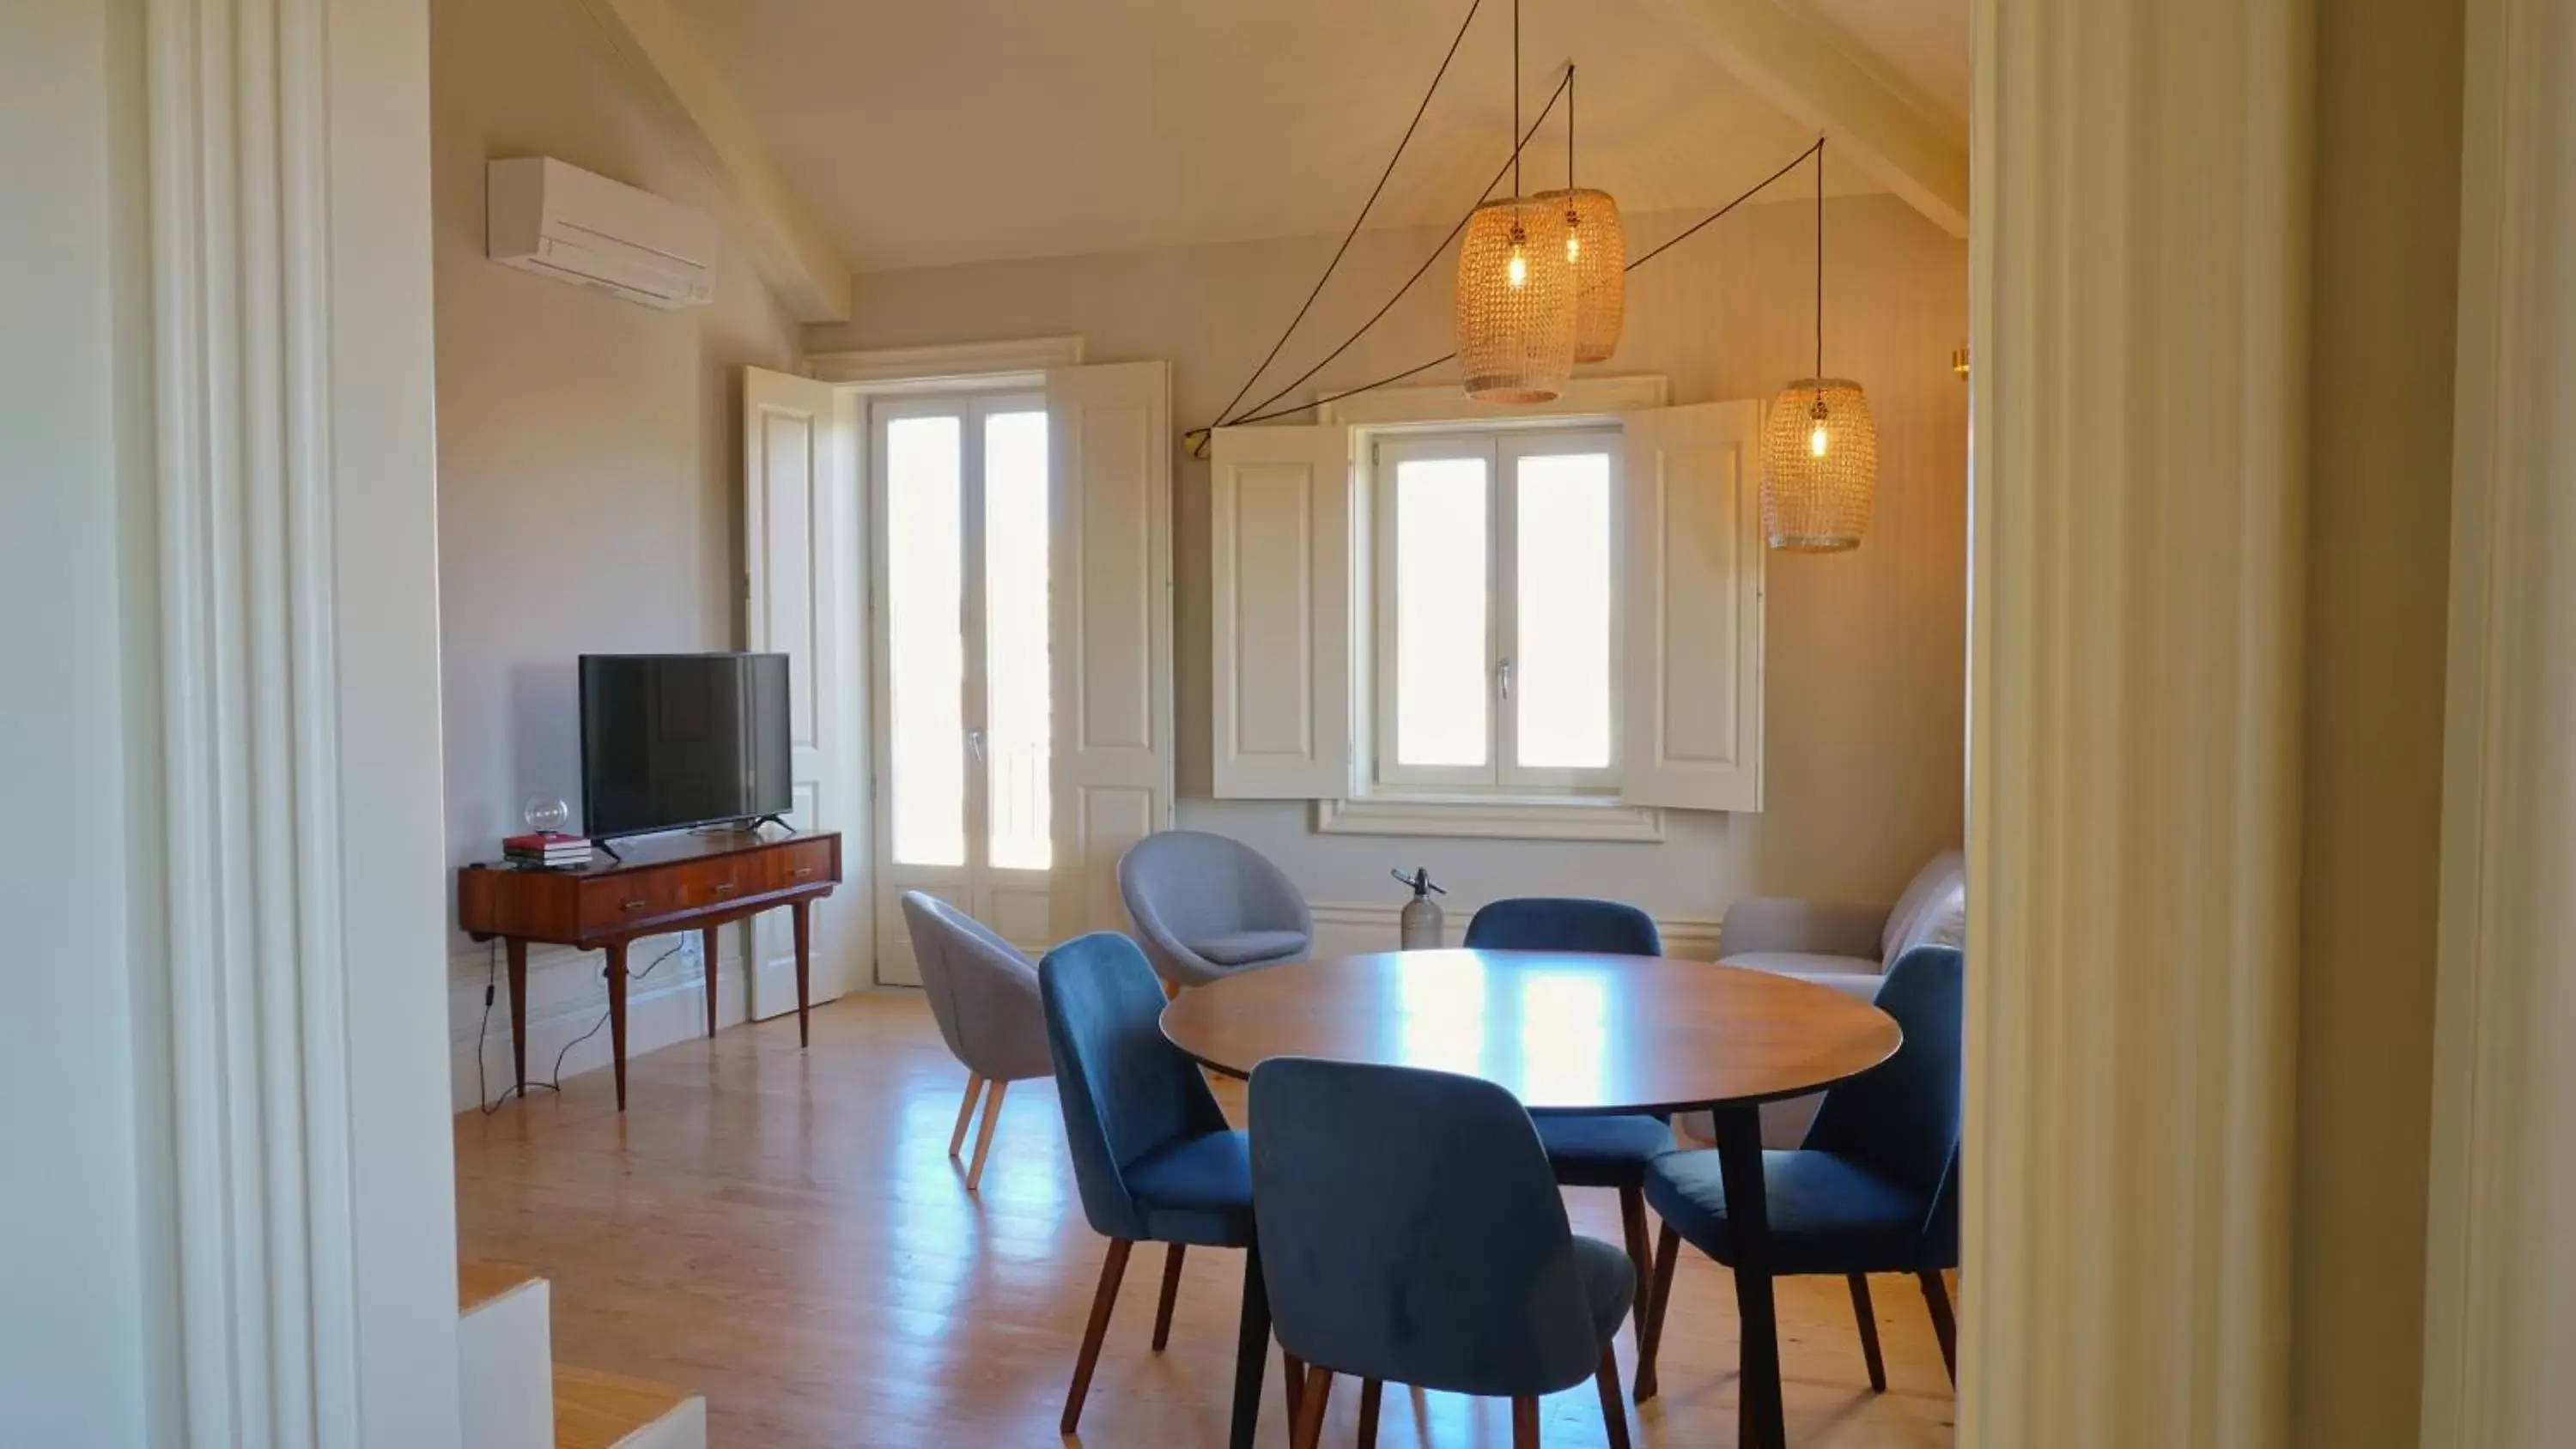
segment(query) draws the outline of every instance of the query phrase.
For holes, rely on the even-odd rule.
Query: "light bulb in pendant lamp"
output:
[[[1765,532],[1770,548],[1796,552],[1838,552],[1858,548],[1871,515],[1877,466],[1877,431],[1861,386],[1851,380],[1807,378],[1788,384],[1772,402],[1764,423],[1761,505]]]
[[[1626,251],[1623,223],[1614,198],[1602,190],[1582,188],[1541,193],[1533,200],[1556,207],[1565,238],[1565,256],[1573,271],[1572,284],[1575,294],[1575,362],[1588,363],[1606,361],[1614,355],[1624,326]]]
[[[1455,297],[1457,347],[1467,393],[1481,401],[1538,404],[1558,397],[1571,375],[1574,360],[1575,314],[1571,268],[1567,265],[1564,210],[1533,198],[1514,198],[1482,204],[1472,215],[1461,247]]]

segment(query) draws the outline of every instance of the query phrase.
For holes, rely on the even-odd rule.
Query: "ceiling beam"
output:
[[[823,226],[796,193],[726,83],[665,0],[579,0],[609,50],[672,121],[690,153],[737,212],[739,236],[756,269],[800,323],[844,322],[850,314],[851,270]]]
[[[1800,122],[1830,137],[1836,155],[1849,160],[1953,236],[1965,237],[1969,226],[1969,167],[1965,127],[1796,0],[1653,0],[1676,19],[1687,37],[1742,83]]]

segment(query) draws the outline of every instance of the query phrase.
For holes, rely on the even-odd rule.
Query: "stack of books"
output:
[[[593,848],[586,837],[555,832],[541,832],[510,837],[504,841],[505,857],[510,863],[524,867],[557,868],[577,867],[589,863]]]

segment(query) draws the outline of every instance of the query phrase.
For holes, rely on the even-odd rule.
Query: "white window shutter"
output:
[[[1216,429],[1212,443],[1211,518],[1213,785],[1217,798],[1318,799],[1345,797],[1350,791],[1352,735],[1353,464],[1350,429],[1340,426],[1249,426]]]
[[[820,1001],[871,983],[868,769],[862,748],[865,680],[863,637],[851,637],[864,621],[860,537],[865,518],[856,476],[856,404],[839,398],[830,384],[755,368],[743,369],[744,485],[748,648],[790,656],[792,823],[799,829],[842,831],[845,884],[813,908],[813,997]],[[787,912],[772,911],[754,918],[747,983],[749,1015],[760,1020],[795,1008],[794,938]]]
[[[1051,369],[1046,375],[1051,499],[1051,815],[1054,936],[1124,927],[1124,914],[1115,882],[1115,863],[1133,841],[1170,825],[1173,814],[1170,468],[1172,448],[1167,364],[1145,362]]]
[[[1760,533],[1758,464],[1759,404],[1739,401],[1637,411],[1622,415],[1625,506],[1622,567],[1626,666],[1623,672],[1622,795],[1631,804],[1705,810],[1758,811],[1762,804],[1764,550]]]

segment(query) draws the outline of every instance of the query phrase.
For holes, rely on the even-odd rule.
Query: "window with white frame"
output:
[[[1618,436],[1616,428],[1595,426],[1388,434],[1369,441],[1370,609],[1375,667],[1367,688],[1377,793],[1537,796],[1615,792],[1617,785],[1619,622],[1614,601]]]
[[[1217,799],[1312,800],[1318,831],[1571,840],[1661,840],[1661,810],[1758,811],[1761,807],[1763,567],[1754,447],[1761,408],[1750,400],[1665,405],[1661,379],[1580,379],[1548,414],[1463,407],[1452,389],[1391,390],[1326,410],[1317,424],[1219,427],[1211,440],[1209,493],[1211,781]]]

